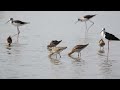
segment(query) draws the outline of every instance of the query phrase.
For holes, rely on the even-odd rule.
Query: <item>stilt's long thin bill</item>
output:
[[[76,24],[80,21],[76,21],[75,24]]]
[[[6,25],[10,20],[5,23]]]

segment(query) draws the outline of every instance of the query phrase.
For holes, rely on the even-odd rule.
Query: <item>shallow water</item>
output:
[[[113,11],[107,12],[109,11],[91,11],[93,12],[87,11],[68,11],[63,11],[65,12],[59,11],[8,11],[1,11],[0,14],[0,31],[1,29],[0,38],[0,78],[3,79],[119,79],[120,77],[120,52],[119,54],[120,48],[120,42],[111,42],[110,44],[110,48],[109,57],[107,57],[107,40],[103,40],[106,42],[105,51],[105,53],[100,53],[98,43],[101,38],[100,34],[101,28],[105,27],[107,31],[112,33],[116,35],[116,36],[120,38],[119,28],[120,18],[117,18],[120,16],[120,12],[118,10],[117,12]],[[17,28],[10,24],[11,23],[5,24],[11,16],[12,18],[24,21],[30,22],[30,24],[20,27],[20,31],[21,31],[19,39],[19,42],[15,42],[17,37],[12,37],[13,41],[12,46],[8,48],[6,40],[9,35],[13,35],[17,33]],[[64,40],[58,45],[61,46],[65,46],[69,47],[66,50],[61,53],[62,58],[57,58],[56,60],[55,56],[49,57],[48,56],[48,52],[46,47],[49,43],[52,40]],[[91,19],[91,20],[95,22],[94,26],[89,30],[88,36],[88,40],[84,42],[85,38],[85,24],[83,23],[74,24],[78,17],[88,14],[97,14],[95,13],[99,14],[97,16]],[[79,60],[76,53],[72,55],[72,58],[67,55],[73,47],[77,44],[83,44],[85,43],[89,43],[89,46],[82,51],[82,56]],[[87,24],[90,25],[90,23]]]

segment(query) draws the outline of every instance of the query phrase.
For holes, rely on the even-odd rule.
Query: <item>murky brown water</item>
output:
[[[100,34],[101,28],[105,27],[107,31],[112,33],[116,35],[116,36],[120,38],[120,24],[119,26],[120,20],[120,12],[110,12],[106,11],[102,12],[97,11],[89,12],[91,11],[86,12],[82,11],[76,12],[69,11],[69,12],[66,11],[62,12],[58,11],[53,11],[46,12],[48,11],[41,12],[43,11],[33,11],[29,12],[25,11],[11,11],[7,12],[1,11],[3,12],[0,12],[0,44],[0,78],[3,79],[16,79],[16,78],[20,79],[24,78],[29,79],[46,79],[50,78],[55,79],[92,79],[107,79],[120,78],[120,52],[119,54],[120,48],[120,42],[111,42],[110,45],[110,51],[108,59],[107,58],[107,41],[105,40],[106,44],[105,49],[105,53],[98,53],[99,49],[98,42],[101,38],[99,34]],[[74,54],[73,57],[68,57],[68,53],[72,49],[74,45],[84,43],[84,36],[85,28],[84,23],[82,23],[74,24],[78,17],[87,14],[97,14],[95,13],[99,14],[91,20],[95,22],[95,24],[91,29],[89,32],[88,41],[86,42],[89,42],[89,46],[82,51],[82,56],[80,60],[76,58],[78,54]],[[16,37],[13,38],[13,42],[12,47],[8,48],[7,48],[6,44],[6,40],[9,35],[13,35],[17,33],[17,31],[15,27],[10,24],[4,24],[7,20],[12,17],[23,21],[27,21],[31,24],[20,27],[20,31],[21,31],[19,40],[18,44],[16,41]],[[61,53],[62,57],[57,59],[54,56],[51,58],[48,57],[48,52],[46,47],[49,42],[55,39],[59,40],[63,40],[63,42],[58,46],[67,46],[68,48],[64,51]]]

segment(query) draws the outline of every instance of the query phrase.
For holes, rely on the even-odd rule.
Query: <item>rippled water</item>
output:
[[[46,79],[50,78],[55,79],[107,79],[120,78],[120,52],[119,54],[120,48],[120,42],[111,42],[110,44],[110,48],[109,57],[107,57],[107,40],[105,40],[106,44],[105,49],[105,53],[99,53],[99,48],[98,43],[101,38],[100,35],[101,28],[105,27],[107,31],[112,33],[116,35],[116,36],[120,38],[120,25],[119,27],[120,19],[120,12],[110,11],[111,12],[105,11],[91,11],[93,12],[87,11],[63,11],[65,12],[59,11],[8,11],[1,11],[0,14],[0,69],[0,78],[3,79]],[[88,14],[95,14],[97,13],[98,15],[92,19],[91,20],[95,22],[94,26],[90,29],[87,42],[89,43],[89,46],[82,51],[82,55],[81,59],[77,59],[77,54],[73,54],[72,58],[67,56],[68,52],[77,44],[83,44],[85,39],[84,36],[85,28],[84,23],[82,23],[74,24],[78,17]],[[7,45],[6,40],[9,35],[13,35],[17,33],[17,31],[16,27],[12,26],[10,23],[6,24],[5,23],[10,17],[24,21],[31,22],[29,23],[31,24],[20,27],[20,31],[21,31],[20,35],[19,42],[16,42],[16,37],[13,37],[13,42],[12,46],[8,48]],[[48,52],[46,47],[49,43],[51,40],[55,40],[55,39],[64,41],[59,44],[59,46],[67,46],[68,48],[64,51],[61,53],[62,57],[57,59],[53,56],[54,57],[48,57]]]

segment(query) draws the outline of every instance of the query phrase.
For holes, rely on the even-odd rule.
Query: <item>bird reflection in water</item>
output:
[[[8,49],[7,53],[10,54],[11,54],[11,48],[12,50],[11,46],[7,45],[6,48],[7,49]]]
[[[10,49],[11,51],[12,44],[11,46],[12,42],[12,37],[10,35],[7,39],[7,45],[6,49],[10,50],[6,52],[8,52],[8,54],[11,54]]]
[[[70,58],[77,62],[80,62],[81,58],[80,57],[76,57],[78,58],[71,56],[73,55],[68,55]]]
[[[97,52],[101,53],[105,53],[104,49],[105,43],[102,38],[99,42],[100,50]]]
[[[68,56],[72,59],[73,59],[73,63],[76,63],[80,65],[81,64],[85,63],[85,59],[84,61],[83,59],[78,57],[78,58],[72,56]]]
[[[110,76],[112,72],[112,61],[111,60],[108,60],[108,58],[107,58],[101,62],[101,64],[100,64],[100,70],[104,78],[107,78],[108,79]],[[106,59],[107,59],[107,60]]]
[[[99,58],[101,58],[99,66],[100,66],[100,72],[102,73],[100,73],[103,77],[104,78],[106,79],[107,77],[107,79],[110,78],[110,74],[112,73],[112,60],[109,59],[108,56],[109,58],[108,53],[110,52],[107,52],[107,55],[106,55],[102,53],[97,54],[99,55]]]
[[[49,61],[55,65],[60,65],[61,63],[61,61],[56,58],[52,58],[51,55],[48,55],[48,58],[51,60]]]

